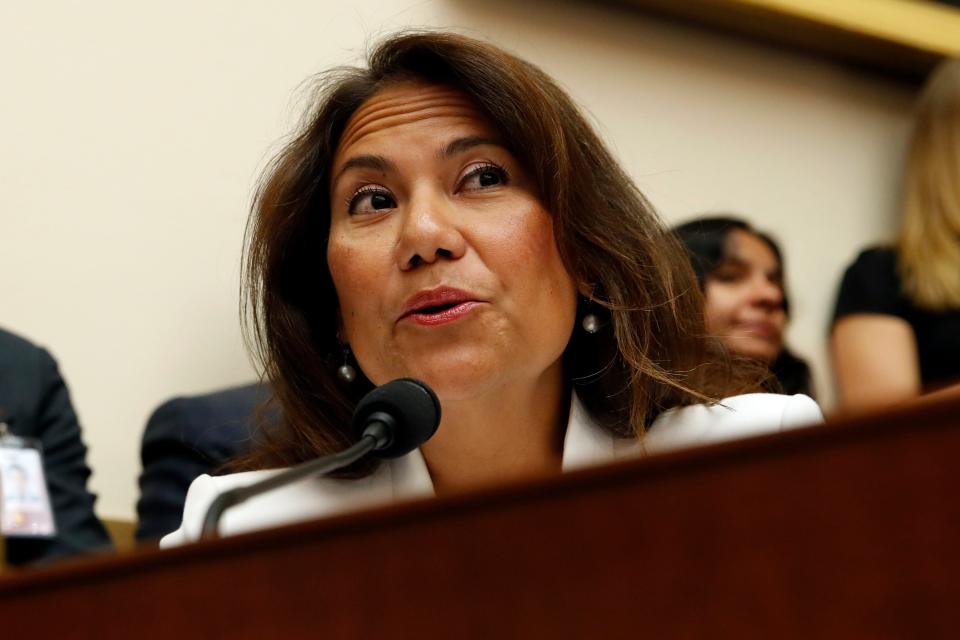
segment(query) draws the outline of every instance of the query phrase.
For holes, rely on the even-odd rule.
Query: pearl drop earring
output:
[[[337,376],[344,382],[349,384],[355,380],[356,376],[356,369],[349,364],[350,349],[345,344],[344,349],[344,363],[337,370]]]
[[[583,329],[589,334],[595,334],[599,331],[600,325],[598,317],[594,313],[589,313],[583,317],[582,324]]]

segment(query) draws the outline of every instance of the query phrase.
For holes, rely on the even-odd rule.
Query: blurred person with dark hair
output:
[[[960,386],[960,300],[960,58],[943,62],[929,78],[916,105],[915,120],[906,160],[899,236],[893,246],[865,249],[843,275],[836,304],[831,336],[831,349],[842,409],[874,408],[952,386],[960,392]]]
[[[52,537],[9,537],[5,539],[6,562],[11,565],[22,565],[39,561],[48,561],[86,552],[112,549],[110,537],[94,512],[95,496],[86,488],[90,470],[86,462],[86,449],[81,436],[81,429],[71,402],[68,390],[55,361],[47,351],[11,333],[0,330],[0,422],[9,436],[38,443],[56,534]]]
[[[806,363],[790,351],[784,342],[784,334],[789,317],[790,307],[784,280],[784,264],[781,249],[771,237],[754,229],[746,221],[732,217],[712,216],[697,219],[674,228],[674,232],[688,251],[705,301],[705,319],[708,332],[722,339],[731,354],[760,362],[769,367],[774,377],[765,384],[770,390],[790,394],[800,393],[813,396],[810,369]]]

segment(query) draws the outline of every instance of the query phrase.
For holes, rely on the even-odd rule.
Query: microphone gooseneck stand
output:
[[[202,526],[201,537],[206,539],[219,537],[218,524],[226,510],[243,502],[252,497],[312,475],[321,475],[344,467],[369,454],[382,458],[395,458],[405,455],[420,446],[432,437],[440,423],[441,409],[438,397],[425,382],[410,378],[401,378],[387,383],[370,391],[360,400],[353,414],[352,432],[359,436],[358,442],[345,450],[313,460],[279,472],[258,482],[224,491],[213,500],[205,515]]]
[[[216,497],[208,509],[203,522],[201,538],[210,539],[219,537],[218,524],[225,510],[242,503],[252,497],[312,475],[322,475],[349,465],[372,451],[386,447],[390,444],[389,430],[385,420],[376,419],[365,428],[363,436],[358,442],[345,450],[292,467],[253,484],[234,488],[223,492]]]

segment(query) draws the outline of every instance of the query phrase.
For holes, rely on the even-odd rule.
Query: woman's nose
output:
[[[783,291],[779,284],[775,283],[764,276],[755,280],[753,288],[753,297],[755,304],[772,309],[780,309],[783,305]]]
[[[410,270],[420,265],[433,263],[440,259],[458,259],[464,254],[466,243],[459,226],[463,221],[457,219],[453,205],[444,195],[430,191],[416,194],[408,203],[407,209],[403,214],[403,219],[397,246],[398,267],[402,270]]]

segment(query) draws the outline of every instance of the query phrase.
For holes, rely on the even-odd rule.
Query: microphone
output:
[[[420,446],[432,437],[439,426],[441,411],[439,400],[431,388],[424,382],[411,378],[400,378],[380,386],[367,393],[358,404],[354,412],[352,430],[359,438],[357,443],[342,451],[315,459],[290,468],[253,484],[224,491],[213,500],[204,517],[201,537],[205,539],[219,537],[218,524],[224,512],[252,497],[312,475],[322,475],[349,465],[368,454],[383,458],[396,458],[407,454]]]

